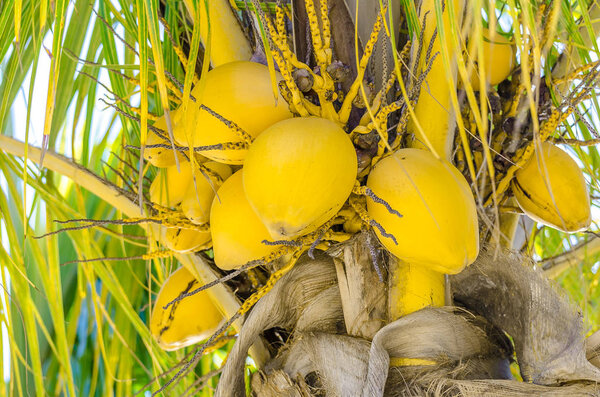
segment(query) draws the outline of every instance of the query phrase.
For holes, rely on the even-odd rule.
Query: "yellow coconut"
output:
[[[484,29],[483,34],[482,50],[483,54],[483,65],[485,69],[486,82],[493,86],[498,84],[507,78],[515,67],[515,49],[509,40],[497,33],[492,36],[488,29]],[[478,63],[482,61],[480,59],[479,62],[475,63],[473,72],[470,77],[470,83],[475,91],[480,89],[480,80]],[[478,59],[475,55],[474,60]]]
[[[231,174],[231,169],[228,165],[211,161],[203,164],[210,171],[214,172],[218,177],[209,175],[208,178],[198,170],[195,182],[190,185],[181,204],[182,211],[188,219],[197,224],[203,224],[209,222],[210,209],[216,190],[221,186],[222,182],[228,178]]]
[[[517,171],[512,182],[512,189],[519,205],[528,216],[537,221],[544,224],[566,232],[574,232],[586,229],[591,224],[591,212],[589,195],[586,182],[581,170],[573,158],[563,150],[548,142],[544,142],[541,146],[541,150],[536,152],[523,167]]]
[[[176,164],[175,155],[172,149],[159,147],[160,148],[146,148],[144,151],[144,158],[153,165],[160,168],[165,168]],[[148,131],[146,146],[150,146],[158,144],[165,144],[170,146],[170,142],[161,138],[155,133],[151,131]],[[164,116],[162,116],[152,125],[164,131],[164,135],[168,137],[168,134],[166,120]],[[180,122],[180,117],[177,110],[174,110],[170,112],[172,123],[174,129]],[[182,153],[177,152],[178,162],[182,162],[186,160]]]
[[[205,146],[228,142],[243,142],[241,137],[210,111],[215,112],[226,120],[235,123],[252,138],[256,137],[267,127],[281,120],[292,117],[287,104],[280,95],[275,99],[268,67],[257,63],[241,61],[224,64],[213,69],[206,74],[203,85],[197,85],[191,93],[196,99],[196,103],[190,103],[190,111],[192,115],[186,128],[175,131],[177,141],[184,145]],[[209,150],[201,153],[212,160],[230,164],[241,164],[248,150]],[[281,80],[281,76],[277,73],[277,79]]]
[[[388,250],[399,258],[413,265],[419,265],[441,273],[456,274],[477,258],[479,247],[478,224],[475,201],[463,176],[451,164],[437,159],[428,151],[417,149],[401,149],[378,163],[370,173],[367,184],[377,196],[389,203],[394,210],[401,212],[402,218],[390,213],[383,205],[367,199],[368,214],[396,239],[396,245],[391,237],[384,236],[376,229],[379,239]]]
[[[187,269],[181,267],[166,280],[157,297],[150,317],[150,329],[151,333],[161,347],[166,350],[176,350],[194,344],[210,337],[218,328],[224,317],[212,301],[207,291],[202,291],[190,297],[187,297],[175,304],[171,305],[165,310],[164,306],[183,293],[190,292],[202,286]]]
[[[179,171],[176,165],[170,166],[164,169],[159,170],[149,189],[150,199],[153,202],[166,207],[174,207],[183,201],[190,186],[193,186],[193,177],[191,163],[186,160],[179,163]],[[195,172],[198,180],[203,179],[202,173],[197,168]],[[195,156],[198,165],[202,160],[201,156]]]
[[[211,234],[209,230],[201,231],[187,228],[171,227],[169,228],[164,228],[164,236],[162,241],[165,246],[173,251],[182,253],[199,251],[200,250],[210,248]]]
[[[357,158],[355,150],[347,134],[335,122],[315,117],[286,119],[271,126],[260,135],[250,148],[243,168],[244,189],[248,200],[274,239],[292,239],[315,230],[338,212],[352,191],[357,171]]]
[[[175,165],[159,170],[149,189],[150,199],[153,202],[166,207],[173,207],[179,204],[183,199],[191,181],[192,175],[190,163],[186,161],[181,163],[179,171]]]
[[[267,230],[249,204],[244,193],[242,182],[242,169],[225,181],[218,191],[211,208],[210,219],[215,263],[220,268],[226,270],[238,268],[250,261],[258,259],[271,253],[276,247],[263,244],[262,241],[271,239]]]

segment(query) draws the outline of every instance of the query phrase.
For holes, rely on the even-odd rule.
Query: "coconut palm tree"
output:
[[[598,263],[599,152],[597,84],[600,77],[597,46],[600,6],[595,0],[502,1],[212,0],[10,1],[0,1],[0,270],[1,395],[243,395],[467,395],[588,395],[599,392],[600,362]]]

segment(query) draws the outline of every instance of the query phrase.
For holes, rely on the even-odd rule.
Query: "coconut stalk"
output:
[[[455,117],[451,102],[451,92],[456,91],[456,77],[457,73],[456,60],[454,54],[456,50],[451,37],[453,24],[460,26],[460,17],[464,2],[456,1],[424,0],[421,4],[419,15],[420,25],[426,19],[425,29],[421,33],[423,37],[423,47],[413,46],[411,70],[414,70],[414,63],[419,60],[418,71],[422,72],[426,66],[426,55],[429,45],[436,34],[432,44],[431,57],[436,56],[421,88],[418,101],[414,109],[414,117],[409,122],[407,128],[410,133],[414,134],[414,140],[409,143],[411,147],[427,149],[433,152],[436,157],[451,161],[452,147],[454,140]],[[450,61],[450,65],[445,65],[445,57]],[[416,37],[413,42],[417,42]],[[444,8],[442,13],[442,4]]]
[[[461,2],[448,3],[440,16],[441,8],[436,7],[436,0],[425,0],[421,5],[419,16],[421,27],[426,19],[425,30],[421,32],[423,36],[423,49],[413,45],[412,63],[418,58],[421,72],[426,66],[426,55],[429,44],[433,39],[431,55],[438,53],[426,78],[425,83],[421,86],[419,98],[414,110],[415,117],[409,122],[408,131],[414,133],[414,140],[409,143],[412,147],[431,150],[435,156],[449,162],[452,154],[452,145],[454,138],[454,119],[450,99],[450,90],[456,90],[456,66],[452,65],[449,72],[455,77],[449,80],[441,54],[445,50],[450,58],[453,53],[453,47],[449,38],[451,30],[451,18],[457,24]],[[390,264],[389,291],[389,315],[391,321],[428,306],[440,307],[446,303],[445,278],[443,274],[393,258]],[[445,39],[443,44],[439,32],[436,27],[439,20],[443,21]],[[450,17],[450,11],[455,14]]]

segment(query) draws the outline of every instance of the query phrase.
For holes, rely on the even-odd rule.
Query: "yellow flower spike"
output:
[[[338,116],[333,105],[335,98],[331,98],[330,93],[334,93],[334,84],[333,80],[327,71],[331,63],[332,53],[330,47],[331,32],[330,29],[330,21],[328,15],[328,0],[319,0],[320,12],[320,25],[315,6],[314,0],[306,0],[305,7],[310,28],[310,32],[313,45],[313,52],[320,70],[320,85],[316,80],[313,88],[318,95],[321,108],[320,116],[334,121],[338,121]],[[323,31],[322,37],[321,30]]]
[[[197,224],[203,224],[209,222],[210,209],[216,191],[221,185],[231,174],[231,169],[228,165],[215,162],[208,162],[203,164],[203,167],[213,175],[208,175],[209,179],[198,170],[195,176],[195,182],[190,185],[181,204],[182,211],[189,220]]]
[[[151,201],[165,207],[174,207],[182,201],[189,186],[192,180],[192,174],[190,162],[186,161],[180,163],[180,173],[177,169],[177,165],[173,165],[159,171],[151,185],[149,191]]]
[[[156,299],[151,315],[149,328],[151,333],[161,348],[168,350],[176,350],[199,342],[211,336],[218,328],[224,317],[214,304],[207,291],[202,291],[192,296],[188,297],[169,307],[165,310],[165,306],[180,295],[194,290],[202,286],[185,267],[181,267],[169,276],[163,285]]]
[[[259,20],[265,27],[273,42],[277,48],[270,53],[279,66],[287,91],[282,94],[286,99],[293,111],[303,117],[306,117],[310,115],[322,117],[324,115],[333,120],[338,120],[337,116],[334,111],[331,101],[325,100],[326,96],[324,92],[333,90],[333,82],[331,82],[329,90],[316,86],[315,90],[319,96],[320,101],[326,105],[324,110],[319,106],[315,105],[305,98],[298,88],[292,76],[293,69],[303,69],[309,71],[313,78],[321,78],[313,73],[309,66],[299,61],[288,45],[288,39],[284,31],[280,33],[279,27],[275,27],[270,18],[267,18],[262,10],[258,11]],[[259,0],[252,0],[253,4],[257,6]],[[276,5],[278,11],[281,8]]]
[[[244,190],[250,203],[275,240],[290,240],[315,230],[336,214],[351,193],[357,173],[357,155],[348,135],[335,123],[329,120],[315,117],[287,119],[273,125],[262,133],[251,146],[245,161],[243,171]]]
[[[249,143],[265,129],[278,121],[292,117],[287,104],[281,95],[274,99],[269,71],[266,66],[257,63],[240,61],[222,65],[213,69],[207,73],[203,89],[197,85],[191,93],[196,98],[196,102],[188,104],[194,115],[186,128],[175,131],[175,139],[184,145],[201,146],[214,145],[227,142],[244,142]],[[247,150],[210,150],[199,152],[212,160],[229,164],[241,164],[246,154]]]
[[[576,232],[586,229],[591,224],[591,212],[589,195],[583,173],[575,161],[563,150],[548,142],[544,142],[536,152],[523,167],[516,172],[511,184],[516,199],[519,205],[528,216],[537,221],[565,232]]]
[[[368,197],[367,202],[368,215],[383,227],[385,231],[395,237],[397,244],[391,238],[384,236],[377,228],[375,231],[383,245],[394,255],[414,266],[419,266],[442,273],[455,274],[474,261],[479,252],[479,239],[478,222],[475,202],[468,185],[463,176],[451,164],[437,159],[428,151],[417,149],[402,149],[380,161],[370,173],[367,184],[376,196],[382,199],[403,216],[394,215],[383,205]]]
[[[497,85],[508,77],[515,65],[515,50],[513,45],[509,41],[499,34],[495,33],[491,35],[488,29],[484,29],[483,34],[483,45],[482,49],[483,55],[483,66],[485,70],[485,78],[487,83],[493,86]],[[480,89],[480,80],[477,66],[470,77],[470,83],[475,91]]]
[[[384,15],[388,7],[384,7],[378,15],[369,39],[366,45],[362,56],[357,66],[357,76],[349,89],[347,94],[338,112],[338,118],[341,123],[347,123],[352,109],[352,104],[359,91],[363,82],[364,75],[366,71],[369,60],[373,52],[375,44],[378,39],[380,31],[383,25],[383,19],[382,15]]]
[[[262,240],[272,240],[266,228],[251,207],[244,193],[242,181],[242,169],[225,181],[218,191],[211,208],[210,217],[212,238],[215,264],[223,270],[230,270],[238,268],[250,261],[262,258],[277,250],[276,246],[263,244]]]

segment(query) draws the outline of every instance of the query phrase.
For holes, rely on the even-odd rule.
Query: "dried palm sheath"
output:
[[[586,356],[589,361],[595,366],[600,368],[600,331],[596,331],[596,332],[586,339]]]
[[[522,377],[526,381],[544,385],[551,385],[571,381],[581,380],[600,381],[600,371],[586,360],[583,325],[581,315],[577,310],[556,287],[549,282],[541,272],[534,270],[532,263],[521,256],[504,252],[483,251],[474,265],[453,278],[454,298],[468,308],[484,316],[492,323],[513,337]]]
[[[277,326],[290,330],[290,339],[252,380],[253,393],[258,396],[527,396],[535,395],[568,396],[600,396],[600,371],[587,361],[581,317],[567,299],[522,257],[504,252],[482,252],[476,263],[452,280],[454,296],[464,307],[427,308],[403,317],[369,335],[382,311],[377,292],[371,294],[366,291],[385,289],[385,282],[373,281],[373,263],[366,244],[367,237],[364,233],[330,252],[336,259],[319,252],[314,260],[305,255],[250,312],[224,368],[217,392],[218,396],[244,396],[243,371],[249,346],[267,329]],[[390,367],[390,357],[420,358],[435,361],[436,365]],[[512,337],[523,377],[533,384],[512,380],[509,365],[514,351],[507,334]],[[363,307],[351,312],[343,307],[345,299],[360,304],[355,290],[364,291]],[[597,354],[597,345],[590,337],[588,355]],[[342,286],[338,286],[338,277],[344,278]],[[343,261],[345,270],[340,269],[339,259]],[[353,328],[345,316],[352,317]]]
[[[335,270],[332,259],[323,253],[317,253],[314,260],[307,260],[300,262],[274,286],[272,290],[258,302],[245,320],[244,325],[234,346],[228,357],[217,391],[216,396],[239,396],[244,395],[244,366],[249,348],[264,330],[278,326],[283,328],[309,331],[324,330],[329,333],[344,329],[339,292],[337,287]],[[298,328],[299,324],[308,328]]]

